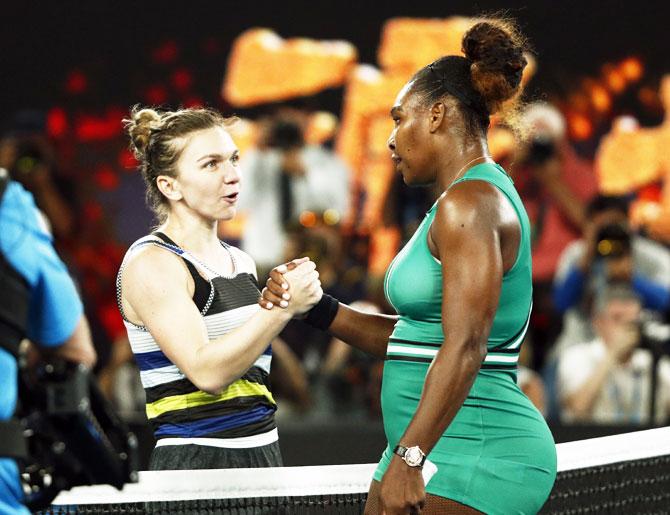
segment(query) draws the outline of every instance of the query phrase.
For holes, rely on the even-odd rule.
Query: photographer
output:
[[[31,195],[19,183],[9,180],[6,170],[0,168],[0,290],[2,294],[0,298],[0,421],[5,422],[12,418],[17,403],[18,350],[21,339],[26,338],[39,345],[44,353],[92,367],[96,359],[81,302],[66,268],[53,249],[51,236],[46,232]],[[16,461],[6,457],[0,457],[0,513],[28,513],[20,506],[23,498]]]
[[[533,295],[534,315],[531,319],[530,332],[534,347],[534,366],[541,367],[547,350],[545,346],[554,341],[560,328],[560,315],[554,311],[552,300],[552,283],[560,255],[571,242],[580,237],[586,220],[585,211],[586,202],[597,192],[596,177],[590,162],[580,158],[567,140],[565,119],[559,110],[550,104],[543,102],[535,102],[527,105],[521,114],[521,123],[525,131],[524,140],[518,142],[516,153],[513,157],[515,164],[513,169],[515,185],[527,210],[532,225]]]
[[[349,203],[349,171],[344,163],[331,151],[321,146],[304,144],[303,129],[307,116],[301,111],[284,111],[269,121],[267,135],[258,148],[248,152],[241,165],[243,186],[238,203],[239,208],[247,216],[242,241],[242,248],[254,258],[259,270],[259,277],[283,259],[287,236],[286,229],[297,223],[302,211],[324,212],[329,209],[336,210],[342,220],[346,215]]]
[[[66,200],[61,188],[64,181],[55,175],[55,160],[53,148],[49,142],[36,127],[21,128],[6,134],[0,140],[0,167],[8,170],[12,179],[20,183],[27,191],[31,193],[40,212],[57,240],[71,237],[75,229],[75,218],[73,210]]]
[[[625,200],[619,197],[596,196],[589,204],[583,238],[570,244],[561,255],[554,283],[554,306],[564,317],[563,331],[557,343],[558,348],[591,338],[592,334],[588,319],[591,301],[598,292],[611,283],[620,282],[628,284],[640,298],[644,308],[665,314],[670,304],[670,252],[661,245],[641,236],[632,234],[628,226],[627,207]]]
[[[578,421],[605,424],[647,424],[651,423],[649,414],[651,389],[652,357],[650,350],[639,348],[642,342],[640,328],[641,301],[629,287],[618,285],[609,287],[601,292],[596,299],[593,317],[593,328],[597,337],[587,342],[576,344],[566,349],[559,355],[558,368],[558,387],[562,410],[561,417],[564,422]],[[670,412],[670,362],[666,356],[660,361],[656,391],[656,423],[664,423]]]

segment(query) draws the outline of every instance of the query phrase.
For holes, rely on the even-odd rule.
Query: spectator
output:
[[[20,340],[26,337],[59,357],[92,366],[96,360],[86,319],[83,314],[82,304],[64,265],[53,249],[51,236],[46,232],[32,197],[19,183],[7,180],[7,173],[0,168],[0,184],[6,186],[0,200],[0,282],[2,289],[0,300],[0,392],[0,422],[12,418],[17,401],[18,347]],[[0,513],[29,513],[21,506],[22,494],[16,462],[8,458],[0,457]]]
[[[605,424],[647,424],[651,421],[649,412],[652,357],[650,351],[640,348],[639,322],[641,310],[641,300],[628,286],[617,285],[608,288],[599,295],[594,309],[593,326],[596,335],[595,339],[566,348],[559,356],[558,373],[558,387],[562,410],[561,417],[564,422],[578,421]],[[659,364],[656,404],[656,422],[666,421],[670,411],[670,360],[663,358]]]
[[[580,158],[567,140],[565,119],[558,109],[548,103],[537,102],[527,105],[522,114],[522,125],[526,132],[526,138],[518,145],[518,154],[513,157],[518,164],[513,169],[515,185],[520,194],[532,224],[533,294],[534,309],[529,332],[535,344],[533,365],[537,368],[543,364],[548,342],[554,341],[560,329],[560,316],[553,311],[551,295],[553,279],[559,256],[565,247],[580,235],[585,221],[585,204],[597,191],[596,179],[591,163]]]
[[[347,213],[349,201],[349,172],[346,166],[332,151],[320,146],[306,145],[303,138],[303,129],[299,118],[283,116],[277,117],[271,122],[265,144],[247,154],[242,165],[244,186],[240,193],[239,207],[247,216],[242,242],[243,249],[253,257],[259,269],[259,277],[283,259],[287,235],[287,228],[296,223],[303,211],[325,212],[328,208],[336,210],[342,219]]]
[[[564,327],[557,343],[556,351],[575,342],[585,341],[593,337],[589,321],[590,303],[599,289],[612,282],[627,282],[640,298],[644,308],[662,312],[666,311],[670,303],[670,252],[661,245],[639,235],[631,234],[628,224],[626,201],[618,197],[597,196],[589,203],[583,237],[569,245],[560,257],[554,284],[554,304],[559,313],[564,314]]]

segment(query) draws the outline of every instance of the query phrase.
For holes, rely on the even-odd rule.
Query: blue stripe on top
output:
[[[140,371],[145,371],[174,365],[161,350],[141,353],[135,353],[134,356],[137,364]],[[272,351],[271,346],[268,346],[262,355],[272,356]]]
[[[164,423],[155,432],[155,437],[172,436],[181,437],[185,438],[206,436],[221,431],[251,424],[262,420],[271,414],[276,409],[265,406],[260,407],[241,413],[210,418],[176,424]]]
[[[162,351],[158,350],[156,351],[141,353],[136,353],[134,356],[140,371],[145,371],[164,367],[174,365],[165,355]]]

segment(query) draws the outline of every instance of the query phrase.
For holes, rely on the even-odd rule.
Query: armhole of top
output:
[[[481,176],[471,177],[466,177],[464,176],[453,183],[450,188],[459,183],[469,181],[479,181],[487,183],[494,187],[502,193],[515,212],[520,228],[521,233],[520,235],[520,239],[517,251],[517,255],[513,264],[507,272],[502,275],[504,277],[509,275],[515,271],[520,262],[524,240],[525,231],[522,218],[522,214],[509,194],[502,187],[491,180],[487,180],[486,178]],[[435,260],[439,263],[439,260]]]
[[[158,236],[159,240],[148,237],[133,244],[130,248],[128,252],[134,251],[139,247],[145,246],[151,244],[161,247],[168,251],[173,253],[182,259],[186,266],[194,281],[194,293],[192,298],[199,312],[204,315],[211,303],[214,289],[212,283],[201,275],[193,264],[183,256],[178,254],[164,243],[178,247],[175,243],[166,236],[161,233],[154,233],[149,236]],[[125,322],[142,331],[147,331],[146,326],[136,324],[127,318],[122,305],[122,292],[121,281],[122,275],[128,254],[122,263],[116,278],[116,289],[117,305],[122,318]]]
[[[182,255],[179,257],[181,257],[187,268],[194,282],[194,292],[192,298],[198,310],[203,313],[208,305],[212,288],[211,283],[201,275],[194,264],[188,259]],[[180,248],[175,242],[162,232],[156,231],[152,234],[166,243],[175,247]]]

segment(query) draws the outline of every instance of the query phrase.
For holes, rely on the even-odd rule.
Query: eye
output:
[[[235,165],[237,165],[239,163],[240,159],[239,153],[236,152],[231,156],[230,161]]]
[[[213,169],[216,168],[217,164],[217,162],[215,159],[211,159],[213,160],[208,161],[204,164],[203,168],[209,169]]]

